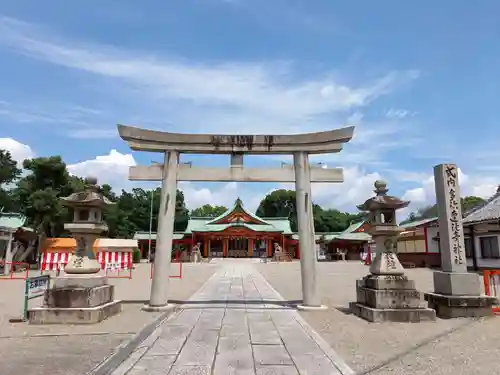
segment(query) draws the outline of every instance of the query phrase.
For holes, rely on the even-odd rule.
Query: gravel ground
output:
[[[28,375],[85,374],[110,354],[122,342],[129,339],[144,327],[158,317],[161,313],[148,313],[141,311],[142,302],[149,300],[150,283],[149,264],[139,264],[133,273],[133,279],[109,279],[115,286],[116,298],[128,302],[123,304],[121,314],[94,325],[77,325],[73,326],[55,325],[36,326],[25,323],[9,323],[9,318],[15,316],[19,317],[22,312],[24,289],[24,282],[20,280],[0,280],[0,353],[9,355],[0,355],[0,375],[14,375],[23,374]],[[183,264],[182,279],[170,278],[170,292],[171,300],[180,302],[186,300],[203,285],[208,278],[215,272],[217,266],[208,264]],[[173,276],[179,275],[178,264],[171,267]],[[31,300],[32,306],[41,304],[41,299]],[[33,277],[40,273],[34,272]]]
[[[500,322],[499,318],[438,320],[434,322],[410,323],[391,323],[377,324],[369,323],[347,312],[348,303],[355,300],[355,280],[360,278],[368,272],[368,268],[358,262],[322,262],[317,265],[322,303],[330,307],[328,311],[316,312],[300,312],[308,322],[337,352],[353,369],[359,373],[383,375],[388,374],[464,374],[487,375],[500,373],[500,364],[497,360],[500,356]],[[301,300],[300,262],[274,264],[254,264],[277,291],[287,300]],[[417,288],[423,292],[432,291],[432,271],[425,269],[407,270],[407,275],[416,281]]]

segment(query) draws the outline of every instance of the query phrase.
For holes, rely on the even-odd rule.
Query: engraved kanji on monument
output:
[[[437,316],[442,318],[473,317],[492,315],[491,306],[497,302],[497,298],[481,295],[480,281],[477,273],[467,272],[461,205],[459,179],[457,166],[453,164],[441,164],[434,167],[435,187],[439,218],[439,239],[441,258],[441,270],[433,272],[434,292],[425,294],[425,298],[431,308],[435,309]]]
[[[458,170],[455,164],[441,164],[434,168],[436,194],[439,216],[439,234],[442,265],[442,270],[446,272],[467,272],[461,208],[460,190],[458,176]]]

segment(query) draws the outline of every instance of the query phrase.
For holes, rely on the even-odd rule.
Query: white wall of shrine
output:
[[[479,224],[474,227],[475,231],[475,240],[474,247],[478,268],[489,268],[500,269],[500,224]],[[474,266],[472,258],[467,258],[467,265],[470,267]],[[465,228],[465,238],[470,238],[469,230]]]

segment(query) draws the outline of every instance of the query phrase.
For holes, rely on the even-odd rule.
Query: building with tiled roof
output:
[[[289,217],[275,217],[269,218],[259,217],[245,208],[241,200],[237,199],[234,205],[224,213],[216,218],[206,217],[190,217],[185,232],[174,232],[173,243],[178,247],[191,248],[199,242],[201,246],[201,252],[204,257],[255,257],[272,256],[274,249],[274,243],[278,243],[292,258],[300,259],[299,235],[292,232]],[[352,255],[347,258],[359,259],[359,253],[363,247],[372,237],[366,232],[366,222],[362,221],[350,225],[347,229],[341,232],[315,233],[316,243],[328,252],[333,253],[338,249],[345,250]],[[151,242],[151,249],[153,253],[156,245],[156,233],[138,232],[133,236],[139,243],[143,257],[147,257],[148,250]]]
[[[274,248],[274,242],[278,244],[293,257],[297,258],[300,256],[298,244],[298,240],[294,238],[288,218],[263,218],[259,217],[245,208],[242,201],[238,198],[232,207],[218,217],[190,217],[185,231],[181,233],[174,233],[173,244],[191,249],[195,244],[200,244],[201,252],[204,257],[256,257],[271,256]],[[143,257],[148,252],[150,237],[149,232],[138,232],[133,236],[139,243]],[[151,233],[151,248],[154,253],[156,242],[156,233]]]
[[[468,266],[474,269],[500,269],[500,187],[498,187],[497,192],[484,203],[467,212],[463,221],[465,241],[465,247]]]

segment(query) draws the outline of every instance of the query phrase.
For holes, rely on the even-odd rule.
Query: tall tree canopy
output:
[[[415,212],[410,213],[407,219],[401,223],[406,223],[418,220],[421,220],[436,217],[438,216],[438,208],[437,204],[421,207]],[[475,196],[468,196],[461,199],[461,203],[462,213],[465,214],[472,209],[481,205],[487,201],[479,197]]]
[[[296,192],[292,190],[279,189],[272,192],[265,197],[260,203],[256,213],[260,217],[288,217],[290,221],[292,231],[298,231],[296,204]],[[354,214],[344,213],[334,209],[323,209],[318,205],[313,203],[313,213],[315,229],[318,232],[338,232],[345,229],[353,222],[359,221],[364,217],[363,213]]]
[[[0,150],[0,207],[6,211],[13,209],[13,203],[14,203],[11,191],[7,186],[16,180],[21,174],[21,170],[17,167],[17,163],[13,160],[11,155],[9,151],[4,150]]]
[[[206,204],[202,206],[191,211],[190,216],[197,217],[217,217],[221,215],[228,210],[228,208],[224,206],[213,206],[209,204]]]

